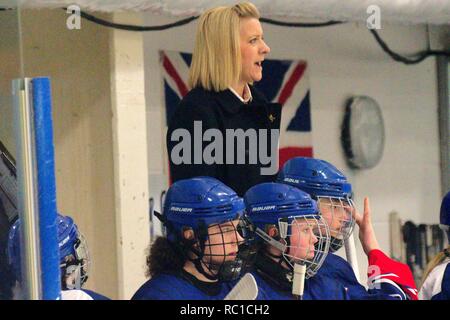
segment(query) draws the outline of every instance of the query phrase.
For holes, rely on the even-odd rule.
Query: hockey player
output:
[[[450,300],[450,245],[432,259],[424,272],[423,281],[419,294],[419,298],[423,300]],[[448,242],[450,243],[450,190],[443,199],[441,204],[440,213],[440,223],[441,227],[446,233]]]
[[[215,178],[205,177],[196,177],[175,182],[169,189],[166,196],[162,215],[156,214],[166,228],[167,237],[158,237],[153,244],[147,257],[147,275],[152,278],[142,285],[131,299],[174,300],[208,300],[223,299],[230,290],[230,286],[227,282],[235,280],[240,276],[244,261],[239,247],[244,244],[244,240],[240,233],[241,216],[245,209],[243,199],[237,195],[234,191]]]
[[[371,221],[371,215],[368,197],[364,201],[364,215],[360,216],[356,211],[352,199],[352,190],[351,185],[340,171],[328,162],[319,159],[296,157],[286,162],[278,175],[278,181],[298,188],[306,192],[317,201],[320,212],[329,225],[331,237],[330,251],[319,273],[339,280],[348,292],[350,299],[417,299],[417,292],[412,274],[407,265],[400,263],[389,258],[381,251],[374,232]],[[369,260],[368,277],[368,291],[358,282],[353,270],[347,261],[332,253],[338,251],[352,232],[355,221],[358,225],[360,230],[359,235],[364,251],[367,255]]]
[[[90,290],[82,289],[82,287],[88,278],[90,262],[86,241],[71,217],[58,214],[56,220],[57,228],[60,260],[61,282],[62,289],[61,294],[61,300],[109,300],[108,298]],[[10,229],[8,239],[8,260],[17,281],[15,289],[15,299],[22,299],[20,286],[21,278],[21,253],[20,248],[21,244],[20,239],[20,220],[18,219]]]
[[[328,226],[319,214],[316,202],[306,193],[294,187],[279,183],[262,183],[249,189],[244,196],[247,212],[247,216],[251,223],[257,236],[256,240],[257,252],[253,274],[257,282],[259,291],[258,299],[265,300],[280,300],[295,299],[292,290],[295,281],[294,272],[297,263],[306,266],[306,273],[304,285],[303,299],[330,299],[343,300],[348,298],[345,288],[332,278],[315,275],[321,266],[327,254],[330,239]]]

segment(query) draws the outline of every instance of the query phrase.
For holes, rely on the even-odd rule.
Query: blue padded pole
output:
[[[45,300],[52,300],[59,299],[61,288],[59,261],[59,252],[56,221],[56,196],[54,155],[51,94],[49,78],[32,78],[32,87],[34,115],[35,145],[36,151],[38,186],[39,222],[39,229],[42,287],[42,298]]]

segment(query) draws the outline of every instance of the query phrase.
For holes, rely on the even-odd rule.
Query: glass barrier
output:
[[[14,2],[2,2],[0,9],[0,30],[2,30],[0,45],[0,280],[0,299],[12,299],[15,283],[16,275],[21,273],[21,266],[20,262],[15,264],[15,268],[10,268],[8,261],[8,235],[10,227],[17,217],[17,181],[15,178],[15,171],[16,147],[14,121],[13,110],[14,112],[13,85],[13,80],[23,77],[22,67],[20,31],[20,18]],[[16,295],[20,294],[16,290]],[[13,258],[14,254],[10,256]]]

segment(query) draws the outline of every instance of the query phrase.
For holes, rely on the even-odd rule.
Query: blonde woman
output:
[[[421,288],[419,294],[419,299],[426,300],[450,300],[450,246],[449,246],[438,254],[428,265],[425,271]],[[449,228],[450,224],[450,190],[444,198],[441,205],[440,214],[440,222],[441,226],[446,232],[448,241],[450,242],[450,232]]]
[[[260,16],[257,8],[248,1],[231,6],[212,8],[203,13],[199,19],[189,78],[190,91],[183,99],[171,118],[167,135],[167,146],[170,164],[170,173],[172,182],[201,175],[215,177],[232,188],[241,196],[252,186],[259,183],[274,180],[277,168],[278,131],[280,124],[281,108],[279,104],[269,103],[264,96],[253,87],[253,83],[262,79],[263,62],[270,50],[264,40],[264,34],[259,20]],[[266,172],[262,169],[272,166],[274,170]],[[238,140],[246,142],[240,144]]]

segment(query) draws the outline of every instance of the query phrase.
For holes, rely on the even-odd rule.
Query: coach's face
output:
[[[263,32],[261,25],[258,19],[254,18],[242,18],[240,21],[240,44],[241,50],[242,68],[240,80],[245,83],[253,83],[262,79],[262,62],[270,51],[270,49],[264,41]]]

